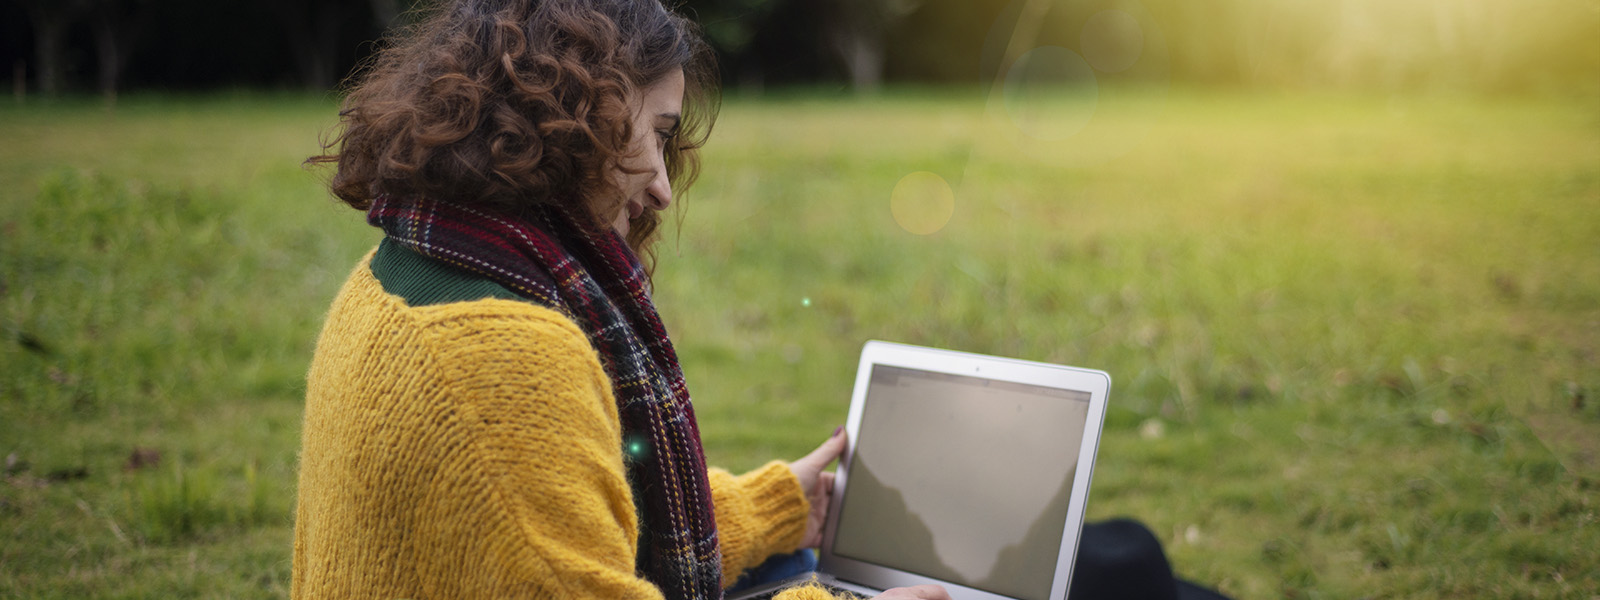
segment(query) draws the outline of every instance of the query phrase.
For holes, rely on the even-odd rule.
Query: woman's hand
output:
[[[826,467],[841,455],[846,446],[847,436],[842,426],[833,435],[810,454],[788,465],[801,484],[810,505],[805,531],[800,548],[814,548],[820,546],[822,539],[822,530],[833,488],[835,473],[823,471]]]
[[[942,586],[928,584],[901,588],[889,589],[872,600],[951,600],[951,596]]]

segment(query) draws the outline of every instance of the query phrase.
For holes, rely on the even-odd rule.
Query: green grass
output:
[[[1600,116],[1587,99],[1409,97],[1173,91],[1105,92],[1087,127],[1062,142],[1017,140],[1004,113],[970,92],[901,90],[861,101],[806,95],[728,99],[699,185],[679,201],[683,225],[662,244],[657,299],[682,356],[712,463],[740,469],[807,451],[843,420],[860,343],[884,339],[1103,368],[1116,378],[1090,506],[1091,518],[1131,514],[1151,524],[1182,574],[1244,598],[1463,597],[1592,598],[1600,594],[1600,458]],[[0,107],[0,455],[16,454],[0,490],[0,597],[285,597],[287,591],[303,374],[321,318],[339,282],[378,236],[299,167],[335,114],[330,100],[237,93],[212,97],[129,97],[110,114],[93,102]],[[915,170],[941,174],[956,190],[955,216],[941,232],[921,237],[899,229],[888,208],[896,181]],[[1069,119],[1084,106],[1033,99],[1037,113]],[[159,466],[125,469],[135,448],[161,452]]]

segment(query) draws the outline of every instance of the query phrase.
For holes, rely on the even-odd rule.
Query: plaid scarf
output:
[[[612,382],[623,435],[623,450],[641,519],[637,573],[660,588],[668,599],[707,600],[721,598],[721,561],[710,488],[696,420],[676,355],[650,298],[647,278],[639,261],[620,236],[609,230],[597,235],[561,207],[536,208],[529,218],[517,219],[488,210],[422,199],[410,200],[382,197],[375,199],[368,213],[369,224],[382,228],[391,239],[416,252],[484,276],[530,300],[571,317],[587,335]]]

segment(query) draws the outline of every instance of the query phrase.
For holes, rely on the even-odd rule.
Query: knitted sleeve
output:
[[[739,477],[720,469],[711,469],[709,473],[721,547],[724,587],[732,584],[742,572],[760,564],[773,554],[794,552],[801,542],[809,509],[809,504],[795,476],[785,463],[775,461]]]

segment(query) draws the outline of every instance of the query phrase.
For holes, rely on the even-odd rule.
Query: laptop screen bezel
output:
[[[891,567],[834,554],[833,546],[856,440],[859,433],[873,368],[880,365],[938,373],[966,376],[1089,393],[1089,410],[1083,426],[1082,439],[1056,566],[1048,598],[1065,599],[1076,554],[1111,381],[1109,375],[1102,371],[899,344],[874,340],[865,343],[859,364],[846,427],[851,441],[836,469],[836,480],[824,529],[824,539],[819,551],[819,570],[841,579],[880,589],[931,583],[943,585],[955,600],[1015,600],[1008,596],[937,580]]]

